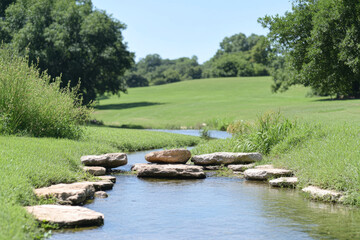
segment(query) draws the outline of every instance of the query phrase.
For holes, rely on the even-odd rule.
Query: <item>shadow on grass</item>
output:
[[[99,105],[94,107],[95,109],[102,110],[108,110],[112,109],[113,110],[117,110],[133,108],[140,107],[144,107],[156,105],[162,105],[165,103],[151,102],[136,102],[132,103],[125,103],[115,104]]]
[[[360,100],[360,98],[324,98],[326,99],[322,99],[312,100],[315,102],[321,102],[325,101],[323,102],[330,101],[349,101],[356,100]]]
[[[114,125],[102,125],[90,124],[87,126],[91,126],[102,127],[109,128],[126,129],[146,129],[145,127],[141,125],[131,124]]]

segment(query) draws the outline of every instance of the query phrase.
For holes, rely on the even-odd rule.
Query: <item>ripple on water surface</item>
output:
[[[360,237],[357,225],[360,221],[359,210],[337,206],[312,202],[306,200],[295,191],[270,188],[265,184],[250,183],[240,179],[220,178],[211,178],[200,180],[165,180],[139,179],[135,176],[120,175],[113,190],[109,191],[109,199],[97,199],[86,207],[105,214],[105,223],[101,228],[70,230],[54,234],[52,239],[320,239],[355,239]]]
[[[262,240],[275,239],[279,240],[314,239],[360,239],[360,213],[359,209],[315,202],[307,200],[296,190],[270,188],[267,184],[246,181],[235,178],[221,178],[215,177],[199,180],[166,180],[140,179],[132,175],[118,175],[113,190],[108,191],[109,198],[96,200],[85,206],[105,215],[105,223],[102,227],[62,231],[54,233],[52,239],[78,240],[83,239],[99,240],[112,239],[152,239],[156,240],[169,239],[237,239]],[[129,164],[117,169],[129,171],[132,164],[146,162],[144,158],[145,154],[154,150],[128,154]]]

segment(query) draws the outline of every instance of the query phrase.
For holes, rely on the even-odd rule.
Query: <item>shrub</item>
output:
[[[81,106],[81,101],[78,97],[76,89],[65,88],[60,90],[60,78],[52,79],[46,72],[40,73],[36,66],[28,66],[28,62],[27,58],[19,57],[11,50],[1,45],[0,50],[0,133],[13,134],[21,133],[37,137],[55,137],[76,139],[80,137],[82,132],[79,124],[83,123],[89,116],[89,110],[85,107]]]

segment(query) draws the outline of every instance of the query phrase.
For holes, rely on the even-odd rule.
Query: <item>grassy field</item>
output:
[[[7,136],[0,136],[0,176],[1,180],[0,189],[0,240],[17,239],[34,239],[38,237],[42,234],[36,222],[29,216],[25,212],[22,206],[27,205],[36,204],[37,200],[32,192],[33,188],[45,186],[56,183],[68,182],[72,182],[87,178],[80,167],[80,159],[81,155],[96,154],[124,151],[131,151],[164,147],[168,147],[189,146],[198,143],[199,138],[195,137],[173,134],[158,132],[151,132],[143,130],[133,130],[99,127],[91,127],[86,130],[85,137],[80,140],[74,140],[47,138],[38,138]]]
[[[116,96],[101,100],[92,117],[102,121],[106,124],[119,126],[124,125],[134,126],[138,125],[147,128],[178,128],[182,126],[199,128],[202,123],[208,123],[213,124],[217,122],[229,122],[235,119],[252,120],[258,115],[270,110],[281,111],[285,116],[310,121],[332,122],[336,121],[341,122],[350,121],[359,122],[360,116],[360,100],[329,101],[325,98],[314,97],[310,99],[304,96],[310,91],[303,87],[294,87],[287,92],[274,94],[270,92],[271,77],[245,77],[243,78],[227,78],[192,80],[165,85],[130,89],[128,94],[123,94],[120,98]]]

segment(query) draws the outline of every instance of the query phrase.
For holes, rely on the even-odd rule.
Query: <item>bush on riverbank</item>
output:
[[[278,152],[285,151],[285,149],[294,145],[298,145],[311,136],[312,128],[308,125],[300,125],[295,122],[283,117],[279,112],[270,112],[258,117],[258,118],[255,122],[245,121],[236,121],[229,125],[228,131],[233,134],[233,137],[229,139],[219,140],[214,140],[197,146],[193,151],[196,154],[200,154],[214,152],[221,152],[225,151],[234,152],[260,152],[266,155],[270,153],[275,146]],[[277,147],[277,146],[284,142],[288,143],[286,147]]]
[[[0,134],[25,134],[37,137],[58,137],[63,138],[78,139],[82,133],[82,129],[79,125],[87,119],[90,113],[88,109],[82,106],[75,89],[68,88],[60,90],[60,78],[52,79],[46,72],[40,73],[38,68],[34,66],[28,67],[28,62],[26,58],[19,57],[11,50],[5,47],[0,47]]]

